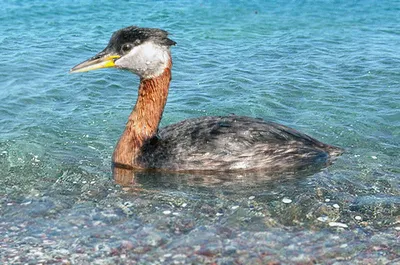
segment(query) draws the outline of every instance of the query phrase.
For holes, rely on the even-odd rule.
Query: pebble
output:
[[[237,205],[233,206],[230,208],[234,210],[240,207]]]
[[[130,250],[134,248],[134,245],[132,241],[127,240],[123,240],[121,243],[120,248]]]
[[[372,159],[377,159],[377,156],[371,156]]]
[[[66,249],[61,249],[53,251],[55,252],[55,255],[60,256],[66,256],[70,255],[70,251]]]
[[[324,202],[330,202],[330,199],[328,198],[324,200],[326,201]]]
[[[317,220],[323,222],[329,221],[327,220],[330,219],[326,216],[320,216],[322,217],[318,217]]]
[[[21,205],[28,205],[32,203],[32,201],[28,201],[21,203]]]
[[[337,209],[339,209],[341,207],[337,204],[333,204],[332,206]]]
[[[247,199],[252,200],[256,199],[255,198],[255,196],[251,196]]]
[[[395,230],[400,231],[400,226],[396,227],[395,226]]]
[[[187,206],[187,203],[183,203],[181,206],[182,208],[183,206],[183,208]]]
[[[283,203],[288,204],[292,202],[292,200],[288,198],[283,198],[282,201]]]
[[[186,257],[186,255],[182,254],[177,254],[172,257],[174,259],[185,259]]]
[[[167,215],[171,214],[171,211],[170,210],[166,210],[162,212],[164,213],[163,214]]]
[[[337,227],[346,228],[348,227],[348,225],[343,223],[337,222],[329,222],[329,226],[333,227]]]
[[[360,216],[355,216],[355,220],[360,221],[362,220],[362,217]]]

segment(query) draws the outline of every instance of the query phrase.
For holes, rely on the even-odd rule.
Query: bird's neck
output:
[[[171,75],[172,60],[171,59],[162,74],[156,77],[147,79],[141,79],[138,91],[138,96],[136,104],[132,112],[129,117],[126,127],[114,151],[113,158],[113,164],[118,167],[137,168],[143,168],[136,161],[141,152],[141,149],[145,142],[156,135],[167,99]]]

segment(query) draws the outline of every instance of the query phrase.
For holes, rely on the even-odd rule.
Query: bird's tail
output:
[[[331,159],[335,159],[339,156],[342,155],[345,150],[341,148],[336,146],[328,145],[326,148],[326,150],[328,153]]]

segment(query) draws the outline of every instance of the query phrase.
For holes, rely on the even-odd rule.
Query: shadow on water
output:
[[[193,212],[200,213],[205,212],[197,220],[210,221],[207,208],[214,214],[229,212],[231,208],[241,207],[245,217],[253,220],[240,228],[249,230],[253,226],[263,229],[272,226],[285,226],[320,227],[326,226],[327,222],[338,221],[354,224],[360,217],[376,228],[385,226],[389,223],[394,223],[399,211],[398,199],[390,196],[384,200],[364,200],[362,194],[365,188],[360,186],[356,183],[349,182],[347,178],[339,172],[332,173],[329,169],[314,167],[295,172],[207,172],[177,173],[153,171],[135,171],[119,168],[113,168],[114,181],[126,192],[127,200],[138,195],[151,200],[156,205],[173,205],[172,209],[179,208],[183,203],[192,205]],[[265,216],[260,220],[256,221],[256,216]],[[386,215],[386,221],[382,221],[382,214]],[[240,226],[240,222],[231,224],[232,226]]]
[[[310,181],[316,173],[321,171],[321,168],[315,168],[294,172],[201,172],[179,173],[152,171],[136,171],[119,168],[113,168],[114,181],[126,192],[122,197],[129,202],[131,212],[141,215],[151,209],[147,207],[141,208],[144,201],[151,202],[153,209],[151,213],[142,218],[153,223],[165,222],[155,213],[164,214],[176,214],[186,220],[191,220],[196,226],[207,225],[214,226],[227,225],[231,228],[246,231],[262,231],[271,227],[286,225],[292,226],[308,220],[307,214],[317,199],[313,186]]]

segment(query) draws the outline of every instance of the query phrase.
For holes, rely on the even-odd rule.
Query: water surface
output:
[[[170,1],[121,1],[117,3],[106,1],[23,1],[6,2],[1,5],[0,46],[2,57],[0,68],[0,197],[0,262],[6,264],[35,263],[112,264],[118,263],[165,264],[213,263],[222,264],[312,263],[329,264],[394,264],[399,261],[400,193],[400,47],[399,17],[400,5],[398,1]],[[111,178],[110,164],[112,151],[136,99],[138,78],[129,73],[110,69],[75,75],[67,74],[70,68],[104,48],[113,31],[129,25],[164,28],[179,45],[172,48],[174,64],[173,79],[162,125],[204,115],[245,115],[267,119],[290,126],[328,143],[344,147],[347,151],[335,164],[317,173],[273,178],[246,174],[220,178],[204,175],[137,174],[135,183],[120,185]]]

